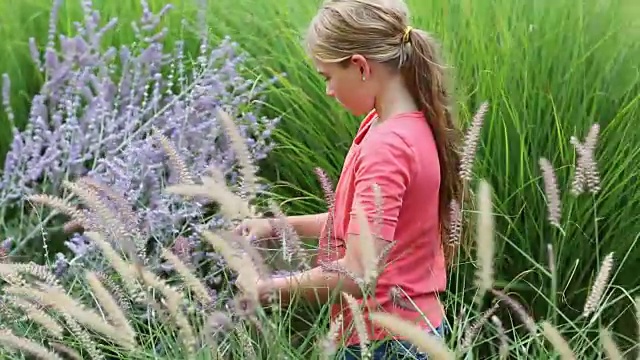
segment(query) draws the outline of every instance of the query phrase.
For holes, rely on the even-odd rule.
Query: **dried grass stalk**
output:
[[[624,358],[613,337],[613,336],[609,330],[603,327],[600,331],[600,339],[602,343],[605,353],[610,360],[623,360]]]
[[[560,333],[557,328],[547,321],[543,321],[541,324],[543,334],[547,339],[553,346],[559,354],[562,360],[575,360],[577,359],[575,354],[567,342],[564,338]]]
[[[427,353],[430,359],[439,360],[455,360],[455,353],[449,349],[439,336],[430,334],[423,329],[413,323],[389,314],[381,312],[370,313],[372,321],[387,329],[393,333],[407,339],[421,351]]]
[[[466,133],[462,151],[460,176],[465,181],[470,181],[472,176],[475,157],[484,121],[484,118],[488,110],[489,102],[483,102],[476,112]]]
[[[496,328],[500,344],[499,347],[499,360],[506,360],[509,355],[509,341],[504,328],[503,324],[496,315],[491,316],[491,320]]]
[[[137,345],[134,338],[131,338],[130,334],[120,332],[119,329],[105,322],[97,312],[86,308],[74,299],[57,289],[50,286],[45,286],[42,292],[30,287],[19,287],[13,286],[5,289],[6,292],[15,296],[20,296],[31,299],[44,306],[52,307],[62,313],[68,314],[80,323],[89,328],[94,330],[115,341],[120,345],[129,350],[135,349]]]
[[[223,126],[227,135],[230,140],[231,147],[235,153],[240,169],[240,174],[242,178],[246,194],[256,194],[258,191],[258,183],[256,175],[257,171],[256,167],[252,164],[252,157],[246,143],[245,139],[239,131],[235,123],[231,117],[227,112],[218,109],[217,114],[217,118]]]
[[[193,184],[193,177],[190,172],[185,162],[184,162],[177,149],[171,141],[171,140],[161,133],[158,129],[154,127],[153,130],[153,134],[158,140],[161,146],[169,159],[170,165],[173,171],[175,171],[178,176],[179,182],[185,184]]]
[[[495,246],[494,241],[495,224],[494,223],[492,197],[492,190],[487,181],[480,181],[478,192],[479,202],[479,217],[477,227],[477,254],[478,268],[476,272],[476,277],[475,284],[478,290],[476,301],[480,303],[485,293],[493,287],[493,279],[494,273],[493,266]]]
[[[547,200],[548,214],[548,219],[551,224],[559,228],[561,227],[560,223],[561,219],[561,205],[560,194],[555,173],[551,162],[545,158],[540,158],[539,164],[543,174],[545,196]]]
[[[88,283],[92,289],[94,295],[102,307],[108,315],[112,323],[118,330],[123,332],[126,337],[133,339],[137,336],[135,332],[129,323],[126,316],[114,298],[101,282],[95,272],[87,272],[86,276]]]
[[[52,317],[39,307],[32,303],[23,299],[15,297],[10,297],[10,301],[15,305],[21,308],[26,316],[31,320],[38,324],[48,331],[51,335],[57,339],[62,339],[64,328]]]
[[[164,191],[174,194],[191,197],[203,197],[211,200],[221,205],[221,212],[226,218],[236,219],[249,218],[255,215],[247,203],[240,197],[229,190],[226,185],[217,181],[212,177],[204,176],[200,178],[202,185],[196,184],[180,184],[166,187]]]
[[[368,346],[370,342],[365,321],[361,310],[357,300],[351,295],[342,291],[342,296],[346,299],[348,306],[350,310],[353,315],[353,320],[360,344],[361,354],[363,358],[366,357],[370,358],[369,353],[369,348]]]
[[[613,252],[610,252],[603,260],[600,268],[584,306],[583,312],[583,316],[587,317],[595,312],[607,286],[611,272],[614,263]]]
[[[241,254],[237,251],[220,236],[210,231],[204,230],[201,233],[203,237],[217,252],[221,254],[232,269],[238,273],[238,276],[236,282],[238,286],[245,294],[247,296],[256,302],[259,302],[256,285],[260,277],[258,272],[248,254]]]
[[[363,273],[362,277],[364,284],[370,284],[378,277],[378,258],[376,252],[376,247],[374,238],[370,228],[368,219],[362,206],[359,202],[356,202],[355,209],[357,219],[360,231],[359,237],[360,247],[360,259]]]
[[[32,355],[39,359],[46,360],[63,360],[61,357],[35,342],[25,338],[17,336],[7,330],[0,330],[0,343],[6,346]]]
[[[65,345],[60,343],[54,342],[50,342],[49,344],[57,353],[64,354],[65,357],[67,357],[67,360],[83,360],[83,359],[79,353]]]
[[[193,291],[200,303],[206,306],[210,304],[213,300],[206,287],[192,272],[185,263],[182,262],[177,256],[167,249],[163,247],[162,252],[162,256],[169,261],[176,271],[182,278],[187,286]]]
[[[327,360],[332,360],[337,350],[336,339],[340,331],[343,327],[343,315],[339,314],[331,323],[329,330],[326,337],[323,340],[320,345],[322,350],[321,355],[322,359]]]

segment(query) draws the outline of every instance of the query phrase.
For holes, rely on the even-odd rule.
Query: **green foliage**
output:
[[[640,255],[636,243],[640,229],[640,193],[637,186],[639,171],[635,164],[640,158],[640,132],[634,130],[640,114],[640,86],[637,60],[640,56],[640,44],[635,40],[639,23],[632,14],[638,9],[628,0],[574,2],[569,0],[525,2],[501,1],[484,2],[470,1],[449,2],[433,1],[410,1],[415,26],[427,29],[441,39],[455,78],[461,122],[465,125],[479,102],[487,100],[491,105],[478,154],[477,175],[491,181],[496,191],[500,243],[496,271],[509,288],[519,292],[538,317],[549,312],[549,298],[569,314],[576,316],[595,267],[609,251],[616,251],[622,263],[636,264]],[[346,113],[331,99],[324,95],[324,85],[307,59],[301,45],[301,32],[319,2],[298,3],[289,10],[268,1],[260,4],[247,0],[217,2],[227,15],[211,29],[216,34],[229,33],[255,56],[260,69],[274,69],[266,75],[285,71],[288,76],[268,101],[274,112],[283,113],[285,118],[276,136],[279,146],[263,169],[269,178],[282,184],[276,192],[290,203],[290,213],[306,213],[323,210],[319,186],[311,170],[317,166],[324,168],[334,180],[338,177],[343,159],[359,121]],[[538,161],[539,157],[547,157],[557,170],[560,184],[567,184],[576,155],[568,140],[573,134],[582,139],[593,122],[600,124],[602,131],[596,158],[601,168],[603,191],[591,201],[575,201],[563,187],[565,233],[561,234],[543,223],[546,210]],[[540,275],[536,263],[546,263],[548,242],[553,244],[559,273],[564,274],[553,291],[551,282]],[[640,283],[634,272],[616,273],[616,282],[633,291]],[[605,312],[617,317],[627,305],[621,302]],[[456,274],[451,291],[459,295],[463,285]],[[597,215],[592,211],[595,203],[598,207]],[[625,323],[619,330],[631,328]],[[249,27],[252,31],[236,30]]]
[[[640,132],[636,129],[640,116],[640,85],[637,66],[640,55],[638,4],[633,0],[474,1],[410,0],[415,26],[427,29],[441,39],[456,80],[460,117],[464,125],[480,102],[487,100],[491,105],[484,129],[475,172],[493,184],[498,215],[497,282],[506,290],[516,292],[536,317],[556,316],[558,310],[567,316],[558,318],[570,333],[576,331],[571,321],[578,317],[598,263],[612,250],[616,254],[615,286],[603,310],[603,319],[618,320],[617,330],[633,337],[632,317],[628,315],[629,300],[640,284],[633,267],[640,259],[640,251],[636,245],[640,237],[640,193],[639,188]],[[255,72],[263,77],[287,72],[268,102],[272,112],[285,117],[275,139],[280,145],[263,167],[264,175],[277,184],[276,191],[291,213],[306,213],[324,210],[319,187],[312,170],[319,165],[335,179],[359,122],[324,95],[324,86],[304,55],[300,34],[320,1],[232,0],[211,0],[210,24],[214,36],[230,35],[255,57]],[[40,84],[29,64],[27,37],[36,36],[39,44],[45,43],[49,0],[24,0],[19,7],[10,2],[0,2],[0,33],[2,37],[0,71],[11,75],[18,122],[26,117],[29,100]],[[573,199],[567,188],[576,154],[568,139],[573,135],[583,138],[593,122],[601,125],[602,131],[596,154],[602,176],[603,190],[592,198]],[[556,169],[563,196],[563,233],[546,224],[546,203],[537,159],[547,157]],[[117,15],[125,25],[140,13],[136,2],[103,1],[104,15]],[[197,5],[191,0],[174,1],[177,10],[166,21],[172,32],[179,28],[181,17],[192,19]],[[465,286],[465,266],[452,276],[450,304],[457,304]],[[548,243],[553,244],[558,277],[553,282],[546,272]],[[62,10],[62,28],[71,29],[71,20],[80,12],[74,1]],[[0,154],[6,152],[9,135],[0,124]],[[115,44],[131,35],[129,28],[123,27],[116,37],[104,39]],[[165,1],[149,1],[157,10]],[[6,121],[2,113],[0,123]]]

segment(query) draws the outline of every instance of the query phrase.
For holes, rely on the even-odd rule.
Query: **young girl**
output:
[[[307,34],[308,51],[318,71],[326,80],[326,92],[356,116],[366,115],[348,152],[335,193],[335,203],[330,223],[327,214],[288,217],[288,221],[302,237],[320,237],[318,263],[338,265],[357,275],[363,275],[359,237],[360,230],[355,213],[356,200],[364,210],[375,231],[377,252],[393,241],[375,287],[375,301],[367,299],[363,312],[374,359],[398,359],[402,352],[410,358],[425,359],[426,355],[417,353],[412,346],[372,323],[368,317],[369,312],[381,310],[418,323],[428,332],[441,333],[444,325],[443,309],[437,296],[446,286],[445,240],[449,225],[449,203],[458,196],[461,185],[457,175],[458,157],[453,145],[457,135],[450,110],[450,100],[436,46],[428,34],[407,25],[408,11],[403,0],[327,0],[313,19]],[[261,282],[258,289],[266,294],[275,288],[285,303],[293,292],[304,298],[325,301],[336,291],[350,293],[363,305],[361,290],[351,278],[319,266],[297,275]],[[359,338],[352,325],[353,317],[344,301],[339,301],[331,307],[333,319],[342,312],[344,328],[340,333],[347,345],[346,359],[358,359]],[[273,222],[263,218],[246,221],[237,229],[254,238],[273,237]],[[398,303],[415,304],[414,308]],[[405,299],[397,300],[397,292]]]

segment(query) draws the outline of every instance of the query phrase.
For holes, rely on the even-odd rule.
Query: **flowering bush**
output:
[[[16,128],[0,184],[0,204],[4,207],[20,203],[27,196],[45,191],[54,196],[65,180],[88,176],[96,187],[113,189],[113,194],[97,191],[111,200],[112,210],[125,217],[127,226],[136,228],[151,239],[163,242],[174,239],[181,231],[182,224],[194,219],[200,222],[205,214],[203,204],[178,202],[159,191],[163,183],[174,181],[166,161],[167,153],[159,144],[168,140],[179,153],[190,173],[197,176],[212,165],[222,172],[231,185],[237,183],[237,171],[233,166],[236,156],[213,110],[220,107],[232,115],[249,149],[251,161],[264,159],[273,146],[269,136],[279,120],[257,116],[261,92],[274,81],[260,82],[243,77],[241,73],[246,56],[238,51],[237,45],[227,38],[216,47],[212,47],[205,30],[199,34],[200,44],[197,58],[189,62],[183,41],[176,41],[174,50],[166,48],[163,42],[168,29],[160,27],[162,17],[172,7],[168,4],[157,14],[151,12],[145,0],[141,0],[143,15],[139,22],[132,24],[136,35],[135,42],[129,46],[101,48],[101,39],[117,25],[116,19],[111,19],[103,26],[99,12],[94,10],[89,2],[82,2],[84,19],[75,24],[77,35],[69,37],[60,34],[58,48],[55,43],[57,14],[62,0],[55,0],[51,13],[48,43],[42,55],[33,39],[30,43],[33,59],[46,78],[41,90],[33,99],[28,126],[20,133]],[[92,245],[80,234],[76,234],[67,243],[77,260],[85,256]],[[9,117],[13,116],[8,104],[9,79],[6,74],[3,78],[3,102]],[[67,263],[64,255],[58,254],[60,270]],[[217,225],[218,216],[208,220],[209,225]]]

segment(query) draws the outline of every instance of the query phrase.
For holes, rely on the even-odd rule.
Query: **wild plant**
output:
[[[159,190],[166,184],[177,182],[181,173],[172,178],[167,165],[175,162],[178,154],[182,161],[179,166],[198,177],[213,163],[231,186],[237,186],[238,173],[233,164],[236,156],[249,156],[256,161],[263,160],[272,149],[271,134],[280,119],[259,116],[264,90],[277,79],[262,80],[246,76],[247,55],[229,37],[218,43],[209,37],[206,24],[202,18],[195,24],[183,23],[184,39],[198,39],[196,45],[182,39],[167,39],[168,29],[163,26],[164,17],[173,7],[167,4],[157,14],[151,11],[146,0],[141,0],[142,18],[131,25],[135,34],[133,42],[120,47],[104,46],[104,37],[115,30],[118,19],[104,19],[91,2],[82,1],[83,18],[75,24],[75,34],[58,35],[57,23],[62,0],[53,0],[47,44],[36,44],[33,38],[29,44],[35,66],[40,69],[44,83],[33,99],[28,124],[22,132],[13,127],[14,137],[0,182],[0,214],[3,219],[25,217],[29,196],[46,194],[66,198],[69,194],[62,184],[83,177],[95,195],[109,199],[109,210],[121,213],[126,229],[139,229],[141,236],[136,245],[138,251],[187,231],[189,222],[206,220],[213,227],[222,225],[222,220],[211,207],[199,202],[182,203]],[[74,263],[95,262],[92,243],[75,223],[69,222],[65,228],[72,236],[66,243],[72,254],[57,253],[59,272]],[[11,254],[17,254],[34,238],[41,235],[46,238],[49,229],[59,222],[58,214],[47,212],[39,215],[40,223],[15,236],[21,240],[12,247]],[[247,154],[236,154],[213,110],[223,105],[236,123],[240,135],[248,147]],[[11,119],[13,114],[9,106],[10,80],[6,74],[3,78],[3,104]],[[185,237],[191,255],[208,261],[207,255],[195,248],[197,241],[187,233]],[[173,142],[175,154],[166,151],[166,141]],[[204,5],[199,13],[207,13]]]

